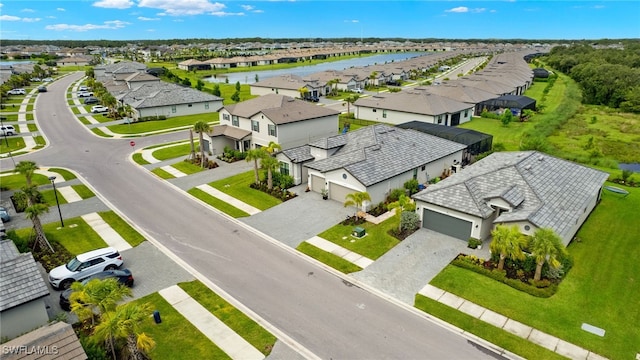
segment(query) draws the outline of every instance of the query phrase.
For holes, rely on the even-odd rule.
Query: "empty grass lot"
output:
[[[209,183],[209,185],[220,191],[225,193],[243,202],[261,210],[265,210],[281,203],[282,201],[270,195],[258,190],[250,188],[250,184],[254,182],[254,171],[251,170],[246,172],[213,182]]]
[[[537,298],[473,272],[450,265],[432,280],[431,284],[509,317],[611,359],[633,359],[640,350],[640,317],[638,276],[640,269],[638,240],[640,236],[637,211],[640,207],[640,188],[624,188],[631,193],[626,198],[604,191],[602,200],[577,234],[578,241],[573,241],[567,248],[574,260],[574,265],[554,296],[547,298]],[[580,329],[583,322],[606,330],[603,338]],[[455,310],[442,315],[444,320],[449,321],[449,316],[457,316]]]

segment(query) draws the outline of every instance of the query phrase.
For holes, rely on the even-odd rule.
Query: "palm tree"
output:
[[[546,261],[552,268],[558,268],[561,264],[558,258],[560,255],[564,255],[566,251],[559,236],[552,230],[547,228],[546,228],[537,229],[531,240],[530,250],[536,261],[536,268],[534,276],[534,280],[539,281],[541,278],[542,268]]]
[[[31,161],[20,161],[15,167],[14,172],[17,172],[25,176],[26,180],[26,184],[27,186],[31,186],[32,179],[33,173],[34,175],[35,170],[39,169],[35,162]]]
[[[300,94],[301,99],[306,99],[309,93],[309,91],[307,87],[306,86],[299,89],[298,90]]]
[[[189,158],[190,160],[194,160],[195,158],[195,147],[193,135],[193,129],[190,128],[189,130],[190,146],[190,154]]]
[[[354,193],[350,193],[345,196],[345,200],[344,207],[353,206],[355,207],[355,216],[358,217],[358,211],[362,206],[365,201],[371,201],[370,195],[366,192],[356,192]]]
[[[387,205],[387,209],[390,210],[395,209],[395,213],[398,218],[401,218],[401,213],[405,211],[414,211],[416,207],[415,203],[413,202],[411,198],[403,194],[399,196],[398,200]],[[402,231],[402,223],[403,222],[399,221],[399,226],[398,231]]]
[[[132,303],[116,306],[115,310],[104,313],[101,317],[101,322],[94,329],[92,339],[97,342],[104,342],[109,347],[114,360],[116,359],[116,355],[115,348],[117,343],[122,340],[126,340],[126,358],[131,359],[148,359],[146,353],[154,348],[155,343],[152,338],[142,332],[141,326],[144,321],[149,319],[153,309],[151,304],[147,303],[142,304]]]
[[[80,282],[75,282],[70,286],[73,291],[69,298],[70,302],[71,311],[75,313],[80,320],[84,320],[91,319],[92,326],[94,323],[95,316],[111,311],[115,310],[116,304],[125,297],[132,297],[132,292],[130,288],[121,284],[114,277],[102,280],[98,279],[94,279],[86,283]]]
[[[199,142],[201,157],[201,167],[204,168],[205,157],[204,154],[204,142],[203,137],[205,132],[209,132],[211,131],[211,127],[207,122],[203,121],[199,121],[194,124],[194,131],[199,134]]]
[[[34,230],[36,234],[35,244],[39,244],[42,248],[46,247],[50,249],[53,254],[55,252],[53,248],[47,239],[42,226],[39,216],[49,211],[49,207],[45,204],[37,203],[38,204],[33,204],[26,208],[25,211],[26,217],[31,220],[33,224]]]
[[[264,149],[262,148],[258,148],[254,149],[251,149],[246,152],[246,156],[245,158],[247,162],[249,161],[253,161],[254,163],[254,167],[255,183],[257,184],[259,183],[258,160],[262,159],[267,155]]]
[[[521,248],[525,245],[525,240],[516,225],[509,227],[502,225],[498,225],[492,232],[492,241],[490,244],[491,253],[498,253],[500,257],[498,267],[499,270],[503,270],[504,264],[506,258],[524,260],[525,255]]]
[[[266,170],[267,170],[267,187],[270,191],[273,187],[273,171],[275,171],[278,165],[278,160],[275,158],[271,156],[267,155],[268,156],[264,156],[261,160],[261,167]]]
[[[265,149],[266,152],[272,155],[273,154],[278,150],[282,150],[282,146],[273,141],[271,141]]]
[[[350,105],[358,100],[360,96],[358,94],[354,94],[349,96],[344,99],[347,103],[348,105],[348,109],[347,114],[351,113],[350,112]]]

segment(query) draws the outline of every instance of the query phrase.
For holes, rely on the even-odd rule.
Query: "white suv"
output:
[[[67,263],[51,270],[49,274],[49,281],[52,286],[57,289],[67,289],[75,281],[80,281],[99,272],[116,269],[120,267],[123,263],[122,257],[116,249],[112,247],[107,247],[78,255]]]
[[[16,134],[16,131],[13,125],[2,125],[0,128],[0,136],[3,136],[8,135],[8,136]]]
[[[26,93],[25,89],[19,88],[17,89],[13,89],[8,91],[7,94],[10,95],[26,95]]]

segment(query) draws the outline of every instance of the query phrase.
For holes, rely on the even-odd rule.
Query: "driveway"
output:
[[[421,228],[363,270],[351,275],[360,281],[389,295],[413,307],[415,295],[440,272],[452,260],[460,253],[473,254],[482,258],[489,258],[488,244],[484,244],[482,250],[474,250],[467,247],[467,242],[423,228]]]
[[[295,249],[302,242],[335,225],[353,213],[353,208],[344,208],[342,203],[332,200],[323,200],[320,193],[299,191],[297,197],[254,215],[238,219],[241,221],[269,236]]]

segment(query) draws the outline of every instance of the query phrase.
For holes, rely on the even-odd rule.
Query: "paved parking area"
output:
[[[313,192],[302,192],[296,197],[281,204],[249,217],[241,218],[239,220],[293,248],[297,247],[300,243],[337,224],[348,216],[353,214],[353,208],[344,208],[342,203],[332,200],[323,200],[321,194]]]

